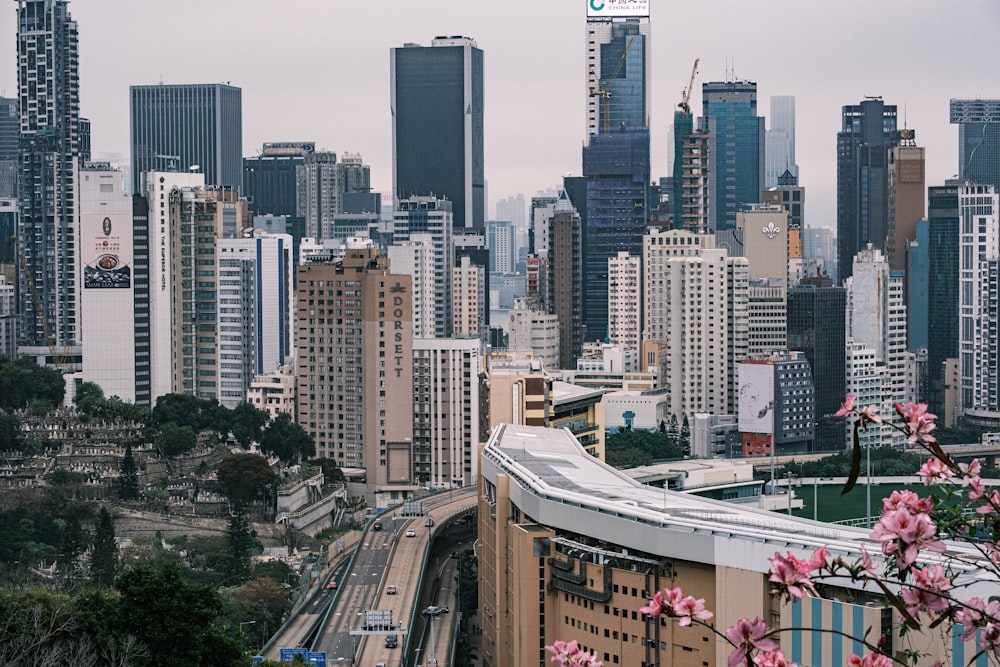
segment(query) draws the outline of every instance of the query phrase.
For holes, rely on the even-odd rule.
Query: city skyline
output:
[[[426,45],[437,35],[463,35],[475,39],[485,55],[485,158],[489,217],[496,200],[522,191],[526,196],[560,184],[562,174],[580,174],[585,115],[585,0],[559,0],[531,6],[531,12],[491,11],[456,0],[429,0],[421,4],[390,1],[377,30],[337,30],[337,26],[371,24],[369,6],[303,2],[292,12],[267,11],[277,6],[258,0],[239,4],[178,2],[170,13],[122,0],[104,0],[100,4],[75,2],[69,8],[80,27],[81,116],[92,121],[93,157],[115,152],[128,160],[128,93],[130,85],[226,83],[242,88],[244,96],[243,143],[249,156],[265,141],[314,141],[320,149],[361,154],[372,167],[372,189],[389,193],[392,181],[389,51],[409,41]],[[1000,22],[1000,6],[986,0],[969,0],[962,8],[977,20],[963,22],[961,31],[941,29],[962,19],[955,9],[936,2],[821,5],[779,1],[753,7],[711,0],[687,7],[651,2],[653,98],[651,112],[653,178],[667,175],[668,131],[695,58],[701,58],[692,107],[700,108],[700,83],[736,78],[756,81],[764,114],[771,95],[796,96],[797,160],[811,205],[807,224],[836,227],[836,141],[841,107],[877,94],[900,109],[900,124],[917,130],[917,144],[927,147],[927,185],[941,184],[958,171],[958,128],[949,124],[949,99],[1000,96],[988,86],[996,79],[981,46]],[[11,96],[17,89],[13,56],[0,71],[0,90]],[[158,35],[185,36],[151,43],[147,29],[121,30],[121,26],[146,26],[155,22]],[[0,12],[0,30],[15,34],[16,9]],[[295,49],[269,47],[284,42]],[[729,17],[706,24],[707,17]]]

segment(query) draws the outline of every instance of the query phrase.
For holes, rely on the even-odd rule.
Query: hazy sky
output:
[[[391,190],[391,125],[389,109],[389,49],[409,41],[427,45],[435,35],[464,35],[476,39],[485,59],[485,157],[490,219],[498,198],[557,186],[565,173],[579,174],[585,130],[585,0],[487,1],[481,0],[215,0],[73,0],[69,10],[80,26],[81,111],[92,121],[93,154],[118,153],[129,160],[129,84],[228,82],[243,89],[243,155],[253,155],[264,141],[313,140],[324,150],[359,153],[371,167],[374,190]],[[806,224],[836,227],[835,147],[841,107],[877,94],[896,106],[927,152],[927,183],[937,184],[957,173],[957,127],[948,123],[948,100],[953,97],[1000,98],[1000,3],[996,0],[758,0],[651,0],[653,97],[651,114],[653,178],[667,174],[668,128],[695,58],[701,59],[692,110],[700,116],[700,83],[725,80],[728,63],[737,77],[758,83],[758,113],[767,116],[771,95],[795,95],[797,121],[796,156],[807,195]],[[0,13],[0,34],[6,34],[7,67],[0,68],[0,92],[16,95],[16,4],[8,1]]]

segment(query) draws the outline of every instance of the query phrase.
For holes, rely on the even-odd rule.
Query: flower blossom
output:
[[[812,572],[823,568],[830,553],[824,548],[819,548],[809,560],[801,560],[795,557],[791,552],[787,552],[787,556],[783,556],[778,552],[769,560],[773,566],[769,581],[776,583],[791,597],[802,600],[804,589],[817,596],[809,577]]]
[[[938,416],[927,412],[927,405],[922,403],[918,404],[910,403],[903,404],[896,402],[894,406],[897,413],[907,422],[908,444],[912,445],[918,442],[931,443],[937,442],[935,437],[929,434],[936,428],[935,420]]]
[[[845,401],[840,408],[834,415],[838,417],[845,417],[853,412],[855,405],[856,397],[852,393],[848,393],[845,399]]]
[[[799,667],[796,663],[788,662],[782,650],[774,650],[766,652],[759,652],[753,656],[753,662],[756,667]]]
[[[926,513],[913,513],[908,506],[901,506],[895,509],[885,511],[871,533],[871,538],[882,542],[882,552],[888,556],[895,556],[898,568],[902,570],[911,565],[916,559],[921,549],[943,553],[945,549],[944,543],[936,539],[937,528]]]
[[[945,575],[944,570],[941,564],[937,564],[924,568],[915,568],[912,572],[914,579],[914,587],[902,590],[902,596],[908,612],[915,617],[922,611],[930,613],[941,613],[949,608],[949,600],[940,593],[951,588],[951,583]]]
[[[847,663],[849,667],[893,667],[892,659],[886,655],[878,653],[874,653],[863,656],[853,654],[849,657]]]
[[[556,641],[552,646],[546,646],[547,650],[554,654],[550,661],[557,663],[561,667],[603,667],[603,663],[596,658],[596,653],[590,653],[583,650],[574,639],[572,642]]]
[[[924,482],[925,486],[931,486],[935,480],[943,481],[952,478],[954,474],[953,470],[945,463],[941,460],[935,457],[931,457],[925,462],[917,473],[917,476],[924,478]]]
[[[878,415],[879,409],[878,405],[870,404],[861,409],[860,414],[862,428],[868,423],[879,423],[883,420]]]
[[[662,614],[678,619],[678,626],[689,626],[693,620],[708,621],[715,615],[704,607],[705,600],[702,598],[696,599],[692,596],[685,596],[680,586],[672,589],[665,589],[657,592],[647,605],[640,608],[640,612],[654,617]]]
[[[980,597],[973,597],[966,601],[963,606],[956,611],[954,617],[956,622],[963,626],[961,641],[965,642],[973,638],[979,629],[983,629],[979,638],[978,647],[984,651],[991,651],[1000,658],[1000,613],[1000,601],[994,599],[987,604]]]
[[[728,667],[734,667],[745,660],[749,651],[756,649],[767,652],[778,650],[778,643],[767,636],[769,632],[765,621],[756,616],[752,621],[742,617],[737,624],[727,629],[725,633],[730,642],[736,647],[730,654],[728,658]]]

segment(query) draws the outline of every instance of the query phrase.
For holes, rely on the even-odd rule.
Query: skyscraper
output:
[[[757,87],[754,81],[727,81],[703,83],[703,112],[699,122],[700,130],[708,132],[709,227],[712,232],[735,228],[737,211],[759,201],[765,175],[765,118],[757,116]]]
[[[583,231],[580,217],[567,198],[561,197],[555,205],[549,221],[549,240],[547,288],[549,293],[545,301],[549,313],[557,315],[559,325],[559,369],[575,369],[577,358],[581,356],[584,340],[583,313],[583,298],[580,288],[583,272]]]
[[[22,255],[20,276],[21,338],[25,345],[64,348],[78,341],[79,335],[79,295],[77,279],[77,172],[79,157],[79,79],[78,26],[69,13],[67,0],[18,0],[17,62],[20,116],[19,181],[21,188],[18,238]]]
[[[296,187],[296,171],[298,166],[304,164],[305,156],[315,153],[315,144],[311,142],[276,142],[263,144],[260,155],[243,158],[243,188],[241,192],[250,202],[252,215],[297,216]]]
[[[787,169],[796,180],[799,174],[798,167],[795,161],[795,96],[770,96],[770,126],[766,134],[765,186],[769,188],[777,186],[779,178]]]
[[[327,151],[306,153],[301,164],[296,165],[296,212],[304,221],[306,236],[321,240],[335,237],[333,230],[336,216],[344,212],[344,200],[347,193],[370,192],[370,166],[363,164],[361,156],[354,154],[345,154],[339,162],[336,153]]]
[[[16,183],[17,179],[19,124],[18,102],[16,98],[0,97],[0,199],[17,197]]]
[[[411,43],[390,50],[391,103],[393,142],[393,194],[398,200],[420,195],[446,199],[452,202],[455,228],[483,229],[485,220],[485,188],[483,139],[484,87],[483,53],[471,37],[434,37],[430,48]]]
[[[408,273],[407,269],[414,270],[412,276],[414,337],[446,338],[451,336],[453,323],[452,298],[452,276],[456,255],[454,237],[452,202],[432,197],[418,196],[399,200],[394,214],[393,227],[393,245],[413,240],[422,241],[395,252],[390,257],[402,257],[404,252],[411,257],[405,264],[393,265],[393,272],[400,274]],[[428,257],[430,272],[421,269],[425,264],[421,257]],[[417,300],[423,294],[422,303]],[[428,330],[428,324],[433,326]]]
[[[905,129],[899,132],[899,145],[890,148],[888,153],[887,182],[888,199],[886,253],[890,266],[894,270],[906,270],[906,249],[909,243],[916,239],[916,223],[925,216],[926,187],[925,182],[925,149],[915,144],[912,130]]]
[[[881,98],[869,98],[857,105],[850,105],[842,107],[842,129],[837,136],[837,209],[838,277],[841,281],[851,276],[855,255],[869,243],[876,249],[885,250],[888,231],[888,152],[897,142],[897,106],[884,104]]]
[[[140,192],[144,172],[151,171],[186,171],[191,169],[205,173],[205,184],[226,186],[241,190],[243,170],[242,145],[242,116],[241,89],[227,84],[185,84],[134,85],[130,87],[132,192]]]
[[[945,415],[945,386],[944,363],[946,359],[959,359],[959,215],[958,192],[961,182],[951,181],[942,186],[928,187],[928,219],[929,229],[928,252],[928,376],[930,409],[934,414]]]
[[[1000,99],[951,99],[950,104],[950,123],[959,125],[959,165],[958,174],[960,179],[986,185],[992,185],[1000,191]]]
[[[623,128],[648,128],[650,115],[651,81],[650,23],[647,15],[622,6],[615,8],[603,3],[600,10],[593,9],[594,3],[588,5],[586,50],[587,136]]]

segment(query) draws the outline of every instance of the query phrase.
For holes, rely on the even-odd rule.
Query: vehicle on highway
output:
[[[372,530],[377,532],[383,530],[383,526],[381,522],[380,521],[376,521],[372,526]]]
[[[431,616],[438,615],[442,613],[441,608],[437,606],[432,605],[425,608],[422,613]]]
[[[328,589],[332,590],[336,590],[338,586],[337,582],[335,581],[330,581],[327,586]]]
[[[425,526],[428,527],[432,527],[434,524],[434,519],[431,517],[427,517],[425,521]]]
[[[449,612],[449,607],[446,605],[442,605],[439,607],[440,613],[444,614]]]
[[[386,594],[390,595],[394,595],[397,594],[397,589],[396,585],[388,585],[386,588]]]
[[[408,529],[406,532],[406,537],[416,537],[416,531],[413,529]]]
[[[437,667],[439,663],[437,659],[433,657],[429,658],[427,663],[427,667]]]
[[[385,638],[385,648],[397,648],[398,644],[398,639],[397,635],[393,634],[388,634]]]
[[[375,667],[386,667],[386,663],[382,662],[380,662],[375,664]]]

